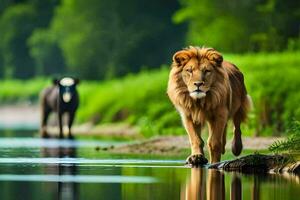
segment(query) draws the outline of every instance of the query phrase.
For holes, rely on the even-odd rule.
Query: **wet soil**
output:
[[[177,154],[185,151],[190,148],[189,142],[187,136],[161,136],[150,139],[147,139],[142,141],[138,141],[132,144],[128,144],[115,147],[110,149],[105,149],[114,152],[130,153],[139,154],[139,153],[146,154],[150,153],[153,154]],[[271,137],[244,137],[243,140],[244,149],[253,150],[255,151],[260,150],[264,150],[275,141],[281,138]],[[231,145],[229,141],[226,146],[226,149],[231,149]]]

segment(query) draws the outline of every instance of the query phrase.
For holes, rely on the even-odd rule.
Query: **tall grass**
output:
[[[274,142],[269,148],[269,150],[276,153],[281,152],[296,153],[299,157],[300,153],[300,121],[294,121],[291,125],[289,129],[287,131],[289,136],[284,140]]]
[[[125,121],[131,124],[137,125],[141,128],[141,132],[145,135],[162,134],[178,134],[183,132],[181,127],[180,120],[176,112],[173,108],[167,97],[166,92],[168,72],[169,71],[168,67],[163,67],[162,69],[149,72],[145,71],[137,75],[129,75],[123,78],[109,81],[101,83],[89,90],[89,92],[84,92],[88,95],[82,95],[82,107],[78,113],[78,121],[83,122],[87,120],[96,123],[100,123]]]
[[[300,108],[299,104],[300,100],[300,78],[299,80],[300,72],[300,52],[285,52],[287,53],[259,54],[250,54],[242,56],[235,56],[237,55],[228,56],[228,60],[233,62],[242,70],[245,75],[245,80],[248,91],[254,101],[254,111],[252,114],[250,122],[252,127],[258,133],[273,134],[277,135],[283,132],[287,129],[290,122],[294,119],[300,119]]]
[[[77,117],[77,123],[83,123],[89,121],[95,124],[111,122],[126,122],[140,127],[141,133],[147,136],[162,134],[182,134],[185,132],[182,128],[179,116],[171,104],[166,94],[166,90],[169,70],[169,66],[164,66],[160,69],[149,71],[144,71],[134,75],[131,74],[119,79],[98,82],[86,81],[82,81],[79,86],[79,90],[81,99],[81,105]],[[274,135],[284,133],[288,126],[288,123],[294,119],[300,119],[300,94],[299,90],[300,86],[300,52],[284,52],[286,53],[260,54],[232,55],[225,55],[224,59],[232,62],[238,66],[245,75],[245,81],[249,94],[253,97],[254,109],[249,116],[249,121],[243,128],[245,134],[257,134]],[[8,81],[0,81],[0,102],[27,100],[36,101],[39,91],[45,86],[50,84],[50,80],[42,79],[36,79],[29,81],[20,81],[16,80]]]
[[[28,81],[22,80],[1,80],[0,83],[0,104],[9,103],[14,103],[27,101],[36,102],[38,99],[38,95],[42,88],[46,86],[46,85],[51,81],[46,78],[39,78],[32,80]]]

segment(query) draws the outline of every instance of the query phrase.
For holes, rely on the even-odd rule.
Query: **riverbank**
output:
[[[3,129],[23,129],[28,130],[26,129],[34,130],[38,129],[39,125],[40,113],[38,105],[34,104],[32,104],[29,102],[24,102],[19,104],[13,105],[1,105],[0,108],[0,128]]]
[[[107,124],[98,125],[96,126],[90,123],[80,124],[73,127],[74,136],[80,138],[90,137],[109,138],[114,138],[125,139],[133,142],[132,144],[115,147],[111,149],[104,149],[114,152],[145,154],[151,153],[154,154],[176,154],[185,151],[189,148],[189,143],[187,135],[185,134],[178,136],[156,136],[149,139],[145,139],[140,132],[139,128],[123,123]],[[17,127],[30,127],[34,130],[37,130],[36,136],[38,136],[39,121],[40,115],[38,105],[27,104],[23,103],[24,104],[0,106],[0,127],[10,129]],[[282,139],[278,137],[243,137],[244,149],[251,150],[262,150],[266,149],[275,141]],[[58,134],[58,129],[55,125],[55,118],[50,121],[49,132],[54,133],[54,136]],[[230,139],[229,138],[225,149],[230,149],[231,147]],[[102,147],[94,147],[101,151]],[[208,134],[203,134],[204,138]]]
[[[143,140],[137,140],[131,144],[127,144],[119,146],[113,146],[109,148],[105,147],[106,148],[96,147],[97,150],[107,151],[117,153],[140,154],[156,154],[160,155],[163,154],[168,155],[172,155],[181,154],[189,151],[190,146],[187,135],[181,136],[161,136]],[[243,141],[244,149],[249,151],[249,150],[253,152],[258,151],[262,151],[266,150],[272,143],[283,138],[271,137],[243,137]],[[230,139],[227,143],[226,148],[227,151],[231,151],[231,144]]]

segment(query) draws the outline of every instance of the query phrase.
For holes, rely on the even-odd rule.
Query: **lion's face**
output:
[[[193,99],[199,99],[205,97],[207,92],[209,91],[214,81],[215,77],[215,72],[214,68],[211,63],[207,60],[202,60],[200,63],[199,60],[195,58],[192,58],[187,62],[183,68],[182,72],[182,76],[183,80],[186,85],[190,95]]]
[[[184,82],[190,95],[194,99],[199,99],[204,98],[211,88],[216,80],[217,67],[220,67],[221,63],[223,60],[222,56],[216,51],[212,49],[198,49],[194,48],[194,49],[183,50],[178,52],[174,55],[173,59],[177,67],[181,68],[181,75]]]

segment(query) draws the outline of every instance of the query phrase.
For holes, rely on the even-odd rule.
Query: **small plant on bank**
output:
[[[299,155],[300,153],[300,121],[295,121],[293,122],[292,122],[291,126],[288,130],[287,132],[289,136],[288,137],[287,139],[274,142],[269,148],[269,150],[276,153],[281,152],[285,152]]]

